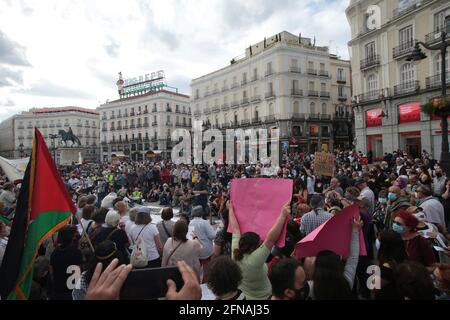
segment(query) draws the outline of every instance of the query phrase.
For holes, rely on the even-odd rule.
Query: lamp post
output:
[[[421,50],[420,45],[431,51],[435,51],[440,50],[441,56],[441,90],[442,98],[446,97],[446,89],[447,85],[446,80],[446,58],[447,48],[449,47],[449,43],[447,43],[447,37],[450,33],[450,16],[445,16],[445,26],[440,35],[441,39],[437,46],[430,46],[423,42],[419,41],[415,44],[414,50],[410,53],[406,59],[408,61],[420,61],[427,58],[426,54]],[[447,177],[450,177],[450,158],[448,134],[448,121],[449,111],[446,110],[440,114],[442,121],[442,139],[441,154],[440,165],[446,173]]]
[[[56,164],[56,150],[55,139],[56,139],[60,136],[57,134],[49,134],[50,139],[52,140],[52,144],[53,158],[53,159]]]
[[[24,152],[24,147],[23,143],[20,143],[19,148],[20,158],[23,158]]]

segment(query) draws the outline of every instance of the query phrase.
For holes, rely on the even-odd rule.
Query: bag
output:
[[[89,242],[89,238],[88,233],[90,228],[93,221],[90,221],[88,225],[85,231],[85,232],[82,233],[81,238],[79,241],[79,248],[82,254],[83,260],[86,264],[90,258],[94,253],[93,253]]]
[[[166,226],[165,225],[164,221],[162,221],[162,225],[169,239],[172,235],[169,233],[169,232]]]
[[[142,268],[147,266],[148,262],[148,253],[146,244],[142,236],[140,238],[140,235],[145,228],[146,228],[148,224],[141,229],[141,230],[136,238],[134,242],[134,246],[130,257],[130,262],[134,268]]]
[[[166,264],[169,265],[170,258],[172,257],[176,250],[180,247],[183,242],[180,242],[172,251],[168,257],[166,261]],[[172,238],[172,242],[173,244],[173,240]]]

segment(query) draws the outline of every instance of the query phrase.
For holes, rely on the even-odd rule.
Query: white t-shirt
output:
[[[131,229],[129,234],[130,240],[133,244],[137,241],[138,237],[142,237],[147,247],[148,257],[149,261],[154,260],[159,258],[160,256],[155,244],[154,237],[159,234],[157,227],[153,224],[149,224],[145,226],[143,225],[136,225]]]

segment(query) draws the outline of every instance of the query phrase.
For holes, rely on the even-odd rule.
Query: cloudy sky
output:
[[[350,0],[149,0],[0,0],[0,121],[14,114],[32,107],[52,107],[73,105],[94,108],[108,99],[112,100],[118,98],[115,84],[119,70],[128,78],[163,69],[169,85],[180,88],[181,92],[190,94],[189,80],[228,65],[231,59],[244,53],[247,46],[284,30],[310,38],[316,37],[318,45],[330,46],[332,52],[348,59],[347,42],[351,36],[344,11]]]

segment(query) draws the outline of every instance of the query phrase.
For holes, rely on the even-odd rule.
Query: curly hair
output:
[[[230,257],[226,256],[221,256],[213,260],[209,271],[209,275],[207,285],[216,296],[221,296],[225,294],[233,292],[238,290],[238,287],[242,280],[242,275],[241,271],[239,267]]]

